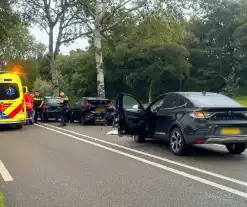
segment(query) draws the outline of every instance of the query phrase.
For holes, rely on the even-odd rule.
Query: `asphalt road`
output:
[[[106,206],[123,207],[131,206],[138,207],[150,206],[187,207],[196,206],[223,207],[247,207],[247,152],[239,156],[230,155],[224,147],[214,145],[195,147],[191,147],[189,155],[185,157],[177,157],[170,152],[167,145],[159,141],[148,141],[142,144],[135,143],[132,139],[125,137],[109,136],[105,134],[113,128],[102,126],[81,126],[74,123],[62,129],[57,128],[55,123],[50,123],[24,127],[22,130],[0,130],[0,176],[0,191],[4,192],[8,207],[88,207],[96,206],[102,207]]]

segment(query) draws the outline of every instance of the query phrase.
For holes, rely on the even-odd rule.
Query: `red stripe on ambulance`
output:
[[[8,116],[11,118],[14,118],[23,108],[22,104],[18,105]]]

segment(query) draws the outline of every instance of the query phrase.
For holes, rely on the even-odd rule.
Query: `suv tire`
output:
[[[182,156],[186,154],[186,150],[187,146],[185,142],[183,134],[181,130],[179,129],[181,128],[176,127],[174,128],[173,128],[170,134],[170,138],[169,136],[170,142],[170,148],[171,150],[175,155]]]
[[[244,152],[246,148],[246,144],[244,143],[238,143],[234,144],[227,144],[226,147],[228,151],[232,154],[240,154]]]
[[[146,136],[142,134],[138,135],[134,135],[134,139],[136,141],[134,142],[141,143],[145,142]]]
[[[48,118],[45,114],[43,117],[43,122],[48,122]]]
[[[84,115],[82,115],[80,121],[81,126],[82,125],[86,125],[86,120]]]

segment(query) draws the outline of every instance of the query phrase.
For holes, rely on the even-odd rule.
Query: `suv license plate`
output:
[[[96,108],[96,110],[94,111],[102,113],[106,112],[106,109],[104,108]]]
[[[240,128],[222,128],[221,130],[221,134],[224,135],[239,135],[241,132]]]

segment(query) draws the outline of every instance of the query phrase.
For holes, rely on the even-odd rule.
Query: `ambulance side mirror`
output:
[[[27,93],[28,91],[28,90],[27,86],[23,86],[23,93]]]

